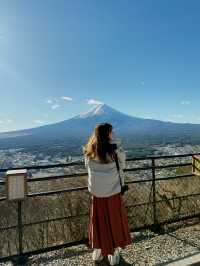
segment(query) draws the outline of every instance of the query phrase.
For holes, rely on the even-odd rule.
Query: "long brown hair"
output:
[[[88,159],[95,159],[93,158],[97,157],[101,163],[107,163],[114,160],[114,150],[112,144],[109,143],[109,135],[111,132],[113,128],[111,124],[107,123],[103,123],[96,125],[96,126],[93,133],[89,139],[89,140],[85,147],[84,148],[84,153]],[[108,154],[109,156],[109,157],[111,160],[108,159]]]

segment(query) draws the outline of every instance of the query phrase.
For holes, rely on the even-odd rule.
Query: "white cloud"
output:
[[[67,96],[61,96],[63,97],[59,97],[63,100],[68,101],[72,101],[72,98]]]
[[[103,103],[99,101],[94,99],[87,99],[86,101],[88,105],[98,105]]]
[[[45,101],[49,104],[52,104],[53,102],[53,100],[52,99],[48,99]]]
[[[2,125],[5,124],[3,125],[10,124],[14,121],[10,119],[6,119],[4,120],[0,120],[0,125]]]
[[[56,105],[60,104],[58,103],[62,101],[61,100],[67,101],[71,101],[74,100],[70,97],[66,96],[62,96],[62,97],[49,98],[44,101],[49,104],[53,104],[53,106],[56,106],[55,108],[53,107],[52,109],[58,108],[57,107],[59,106]]]
[[[39,124],[43,124],[44,122],[38,119],[37,119],[33,121],[34,123]]]
[[[181,114],[171,114],[173,115],[169,115],[167,119],[163,119],[163,121],[175,122],[184,123],[183,118],[185,117]]]
[[[56,104],[55,104],[51,106],[51,109],[54,110],[60,107],[60,105]]]
[[[173,114],[169,117],[176,118],[183,118],[183,115],[179,114]]]
[[[184,100],[180,102],[182,103],[180,104],[185,105],[190,105],[191,102],[187,100]]]
[[[57,103],[59,100],[56,98],[48,98],[47,100],[46,98],[46,103],[51,104]]]

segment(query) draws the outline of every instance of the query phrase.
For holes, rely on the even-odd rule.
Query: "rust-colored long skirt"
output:
[[[93,195],[91,196],[90,217],[89,225],[88,229],[89,239],[89,248],[96,248],[101,249],[102,255],[106,256],[109,254],[114,254],[114,249],[118,247],[125,248],[125,246],[132,243],[131,237],[128,225],[127,213],[123,203],[123,199],[120,193],[107,197],[102,197],[100,198]]]

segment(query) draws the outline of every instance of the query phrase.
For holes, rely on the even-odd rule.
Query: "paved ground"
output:
[[[171,266],[189,266],[187,265],[194,266],[199,266],[200,264],[200,255],[199,251],[196,255],[192,255],[181,259],[175,260],[174,261],[170,263],[164,264],[162,265]]]
[[[133,243],[121,251],[122,259],[120,265],[125,266],[135,265],[136,266],[178,266],[193,265],[195,266],[200,265],[200,224],[182,227],[170,228],[162,234],[156,234],[149,231],[137,232],[132,235]],[[86,249],[88,248],[83,245],[78,246],[47,253],[32,257],[28,265],[39,266],[59,266],[63,265],[70,266],[92,266],[94,264],[91,258],[92,250]],[[109,266],[108,261],[104,260],[99,266]],[[8,263],[3,265],[12,265]]]
[[[147,231],[139,232],[132,234],[133,244],[128,246],[123,250],[121,250],[122,259],[120,265],[127,266],[131,265],[144,266],[149,266],[154,265],[159,266],[166,265],[181,266],[190,265],[193,263],[199,263],[194,265],[200,265],[200,228],[200,224],[182,227],[177,226],[176,229],[169,228],[164,234],[157,234]],[[33,258],[31,265],[53,265],[57,266],[64,265],[76,266],[81,265],[90,266],[95,264],[91,261],[92,250],[88,250],[85,246],[81,246],[74,248],[56,252],[56,254],[51,254],[48,258],[43,255]],[[110,264],[106,260],[99,265],[105,266]]]

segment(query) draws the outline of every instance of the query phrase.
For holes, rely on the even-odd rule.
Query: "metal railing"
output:
[[[148,228],[154,230],[159,230],[162,225],[196,217],[200,217],[200,209],[198,209],[198,200],[200,203],[200,187],[194,191],[186,185],[192,180],[198,183],[200,179],[193,174],[194,166],[191,159],[195,155],[200,155],[200,153],[194,154],[188,154],[131,158],[127,159],[127,164],[139,164],[137,167],[128,166],[124,171],[128,178],[126,182],[131,187],[124,198],[129,220],[131,232],[132,231]],[[6,232],[8,235],[4,237],[3,244],[9,246],[10,249],[2,247],[0,255],[0,262],[5,262],[11,260],[14,264],[19,265],[25,263],[30,256],[80,244],[87,244],[87,240],[86,223],[81,220],[84,224],[83,230],[86,236],[78,239],[77,237],[71,241],[65,241],[65,237],[60,241],[54,241],[50,244],[43,235],[45,231],[45,226],[41,234],[41,227],[37,227],[43,238],[43,247],[34,249],[25,247],[28,246],[28,239],[25,244],[24,238],[26,237],[26,229],[36,226],[48,225],[54,223],[60,222],[63,229],[68,221],[76,219],[81,219],[89,216],[89,210],[85,213],[81,213],[50,218],[44,215],[44,219],[30,222],[24,222],[24,216],[28,211],[30,215],[32,209],[25,205],[32,199],[46,199],[49,197],[61,197],[72,193],[85,192],[89,194],[86,186],[68,187],[59,189],[44,191],[29,192],[27,199],[23,202],[12,203],[8,202],[6,196],[0,197],[0,211],[3,207],[8,211],[6,219],[9,225],[5,226],[5,222],[0,222],[0,232],[2,236]],[[87,176],[86,171],[78,173],[39,177],[29,178],[28,183],[32,184],[39,182],[49,182]],[[38,170],[64,168],[74,166],[84,166],[82,161],[63,164],[37,166],[21,167],[10,169],[0,169],[0,173],[4,173],[8,170],[25,169],[29,171],[34,170]],[[181,174],[163,175],[162,171],[166,169],[182,169],[185,167],[191,167],[191,171]],[[9,232],[15,230],[14,238],[16,247],[15,253],[9,238]],[[166,163],[167,160],[174,160],[177,159],[187,159],[187,162],[177,163]],[[177,184],[169,186],[167,182],[182,181],[183,179],[184,185]],[[15,215],[16,219],[12,218],[10,222],[9,218],[9,207]],[[142,178],[141,172],[148,172],[147,178]],[[45,203],[47,207],[56,202],[55,198],[49,203]],[[5,186],[5,182],[0,180],[0,188]],[[68,225],[72,229],[75,224],[70,222]],[[141,176],[138,180],[134,178],[135,174]],[[142,167],[140,164],[144,162],[149,164]],[[48,234],[54,234],[52,230],[48,230]],[[179,187],[183,187],[182,191],[177,192]],[[10,224],[14,219],[16,224]],[[164,160],[164,164],[157,164]],[[86,199],[86,204],[90,204]],[[59,198],[60,202],[64,199]],[[74,198],[69,197],[71,201]],[[63,202],[67,202],[65,198]]]

